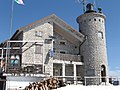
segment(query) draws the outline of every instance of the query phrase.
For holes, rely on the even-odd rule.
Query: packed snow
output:
[[[67,86],[56,89],[53,90],[120,90],[120,85],[117,86],[109,85],[104,86],[106,85],[96,86],[90,86],[76,85],[67,85]],[[17,89],[22,90],[26,87],[24,86],[28,86],[30,84],[27,82],[21,82],[13,81],[11,82],[7,82],[7,86],[6,84],[7,87],[5,88],[11,88],[9,87],[14,88],[16,88],[16,90],[19,90]]]
[[[67,85],[66,87],[62,87],[57,89],[58,90],[120,90],[120,86],[111,86],[113,85],[109,86],[90,86],[76,85]]]

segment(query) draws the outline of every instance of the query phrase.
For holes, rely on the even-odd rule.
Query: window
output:
[[[63,51],[60,51],[61,54],[65,54],[67,52]]]
[[[96,19],[93,20],[96,21]]]
[[[55,41],[53,41],[53,44],[55,44]]]
[[[53,52],[55,52],[55,50],[57,49],[53,48]]]
[[[101,19],[98,20],[101,21]]]
[[[43,73],[43,65],[37,64],[39,65],[35,65],[35,72],[37,73],[41,73],[39,74]],[[45,68],[44,67],[44,69],[45,69]]]
[[[95,69],[88,69],[87,71],[87,75],[90,76],[95,76]]]
[[[51,44],[52,43],[52,39],[45,39],[45,43],[47,44]]]
[[[64,41],[60,41],[59,44],[62,45],[66,45],[66,42]]]
[[[88,20],[91,21],[91,19]]]
[[[65,42],[60,42],[61,45],[65,45]]]
[[[75,46],[75,50],[77,47],[78,46]]]
[[[42,45],[38,44],[36,44],[35,47],[35,54],[41,54],[42,52]]]
[[[84,58],[85,57],[81,56],[81,62],[84,62]]]
[[[13,59],[10,61],[11,65],[12,66],[18,66],[19,62],[17,59]]]
[[[102,39],[103,39],[103,32],[99,31],[98,33],[98,37]]]
[[[42,32],[40,31],[35,31],[35,36],[42,37]]]

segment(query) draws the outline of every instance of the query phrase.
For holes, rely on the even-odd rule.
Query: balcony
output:
[[[55,53],[54,58],[53,56],[54,61],[56,58],[58,60],[69,61],[82,62],[81,59],[81,55],[77,55],[67,54]]]

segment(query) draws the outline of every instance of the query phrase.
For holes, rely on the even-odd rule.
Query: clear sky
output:
[[[83,10],[82,5],[81,3],[77,3],[77,0],[24,0],[25,5],[19,5],[16,3],[14,3],[13,23],[12,34],[18,29],[24,26],[42,18],[50,15],[54,13],[55,14],[77,30],[78,30],[78,25],[76,21],[77,16],[83,14]],[[109,68],[110,74],[115,75],[113,74],[118,75],[120,76],[120,39],[120,17],[120,0],[96,0],[96,8],[101,7],[102,7],[103,11],[106,16],[106,29],[107,47],[107,52],[108,56]],[[11,9],[12,5],[11,4],[12,0],[0,0],[1,1],[0,4],[0,42],[1,42],[9,38],[10,36],[10,21]],[[92,2],[95,0],[87,0],[87,2]]]

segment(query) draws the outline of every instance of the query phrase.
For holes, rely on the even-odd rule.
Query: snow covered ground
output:
[[[105,86],[106,85],[98,86],[90,86],[76,85],[67,85],[67,86],[56,89],[54,90],[120,90],[120,85],[118,86],[109,85]],[[30,84],[27,82],[23,82],[11,81],[13,82],[9,82],[5,83],[8,84],[6,86],[6,90],[9,88],[12,88],[10,89],[12,90],[12,89],[15,90],[22,90],[26,87],[24,86],[28,86]],[[15,89],[13,89],[13,88],[14,88]]]
[[[59,88],[56,90],[120,90],[120,86],[89,86],[75,85],[68,85],[65,87]]]
[[[29,85],[29,83],[33,83],[31,82],[36,81],[43,79],[42,77],[32,77],[26,76],[28,77],[20,76],[7,76],[6,86],[6,90],[10,90],[8,89],[11,88],[11,90],[24,90],[25,87]],[[106,87],[103,83],[101,86],[84,86],[79,84],[77,85],[68,85],[64,87],[56,89],[57,90],[120,90],[120,85],[118,86],[114,86],[110,84],[107,84]],[[115,79],[118,80],[119,80],[120,83],[120,78]]]

